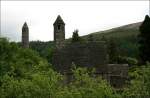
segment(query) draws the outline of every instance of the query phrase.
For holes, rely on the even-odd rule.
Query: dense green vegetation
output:
[[[107,41],[106,39],[108,46],[108,50],[109,58],[111,58],[109,61],[109,63],[118,63],[117,59],[118,61],[118,54],[119,56],[118,52],[118,48],[116,42],[115,43],[114,39],[110,39],[110,40]]]
[[[18,44],[19,43],[11,42],[4,38],[0,38],[0,98],[150,98],[150,63],[145,63],[145,65],[137,66],[138,61],[137,59],[140,51],[138,49],[139,44],[138,43],[138,39],[137,35],[140,33],[134,33],[138,31],[132,28],[128,29],[124,29],[119,28],[114,30],[108,31],[112,33],[93,34],[88,37],[88,40],[92,41],[97,39],[98,40],[102,40],[107,41],[107,44],[109,44],[109,51],[111,55],[111,62],[122,63],[126,63],[126,61],[129,65],[133,65],[129,68],[129,80],[127,80],[127,84],[123,88],[118,90],[114,88],[105,80],[100,77],[96,77],[92,76],[95,70],[89,70],[85,68],[76,67],[76,65],[72,64],[72,73],[73,71],[72,79],[67,78],[66,76],[59,73],[53,70],[53,65],[51,65],[51,61],[54,47],[54,42],[39,42],[41,41],[34,42],[30,42],[30,49],[21,48]],[[143,34],[144,30],[140,30],[144,39]],[[79,36],[75,37],[75,42],[79,37]],[[143,29],[146,30],[150,26],[145,26],[148,27]],[[148,42],[149,40],[150,36],[145,36],[148,37]],[[140,43],[141,46],[145,44]],[[122,32],[128,32],[127,34]],[[148,47],[150,44],[147,44]],[[149,50],[149,48],[145,47],[146,48]],[[121,32],[122,34],[118,33]],[[149,57],[149,55],[146,56]]]
[[[95,71],[89,71],[85,68],[77,68],[73,64],[72,70],[74,79],[69,83],[65,83],[68,81],[65,81],[66,77],[61,75],[53,70],[51,65],[48,63],[46,59],[40,57],[38,53],[30,49],[25,49],[21,48],[15,43],[8,42],[5,38],[0,38],[0,55],[1,53],[0,62],[0,98],[124,98],[128,97],[137,98],[137,96],[140,98],[144,98],[144,96],[150,96],[150,76],[149,78],[150,72],[150,64],[147,64],[147,66],[143,66],[139,67],[131,68],[130,72],[130,76],[131,80],[126,87],[121,90],[121,92],[116,91],[113,87],[111,87],[109,83],[108,83],[100,77],[91,77],[91,73]]]
[[[44,59],[39,56],[38,53],[30,49],[25,49],[21,48],[15,43],[11,43],[6,40],[7,39],[1,38],[0,41],[0,52],[1,56],[0,61],[0,73],[1,71],[0,78],[0,98],[94,98],[98,97],[101,98],[104,96],[108,98],[116,98],[117,94],[115,94],[115,92],[106,81],[101,79],[102,78],[93,78],[89,76],[87,69],[77,68],[73,67],[74,78],[76,79],[67,85],[64,80],[65,77],[59,74],[52,69],[50,64]]]
[[[46,59],[47,59],[47,60],[50,64],[52,61],[52,56],[54,49],[54,42],[52,41],[45,42],[39,41],[31,41],[30,44],[30,48],[34,50],[35,51],[37,51],[40,55],[42,57]]]
[[[140,56],[140,59],[142,64],[145,64],[147,60],[148,61],[150,62],[150,18],[147,14],[144,21],[140,27],[139,42],[140,45],[139,46],[140,54],[139,52]]]
[[[124,89],[123,94],[122,92],[122,97],[133,98],[149,98],[150,96],[150,64],[145,65],[147,66],[143,66],[132,68],[132,70],[130,70],[129,75],[131,79],[131,81],[129,83],[128,87]]]

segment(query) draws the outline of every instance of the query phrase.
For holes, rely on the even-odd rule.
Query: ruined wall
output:
[[[96,67],[98,68],[100,66],[106,65],[108,60],[107,59],[107,52],[105,42],[98,42],[94,41],[96,42],[90,42],[78,43],[80,42],[74,43],[63,43],[66,45],[60,49],[56,49],[56,50],[53,57],[53,65],[55,66],[56,70],[61,71],[59,72],[64,71],[68,71],[71,67],[72,63],[74,63],[78,66],[85,67]]]
[[[108,79],[110,83],[113,87],[118,88],[122,88],[123,84],[125,84],[128,79],[128,72],[129,68],[128,64],[108,64],[107,67],[108,65],[107,69],[108,67],[107,71],[108,73],[108,77],[107,81]]]
[[[106,79],[110,84],[116,88],[122,88],[126,81],[128,77],[128,65],[126,64],[109,64],[107,63],[108,61],[107,51],[105,42],[99,41],[94,41],[94,42],[76,43],[64,43],[62,46],[62,47],[56,49],[54,54],[53,57],[52,64],[53,64],[55,69],[59,72],[63,74],[67,75],[68,79],[66,80],[68,80],[72,79],[68,77],[72,77],[72,73],[70,69],[71,69],[72,63],[73,63],[77,66],[83,67],[94,68],[96,69],[96,71],[94,75],[95,76],[97,77],[102,76],[102,78]]]

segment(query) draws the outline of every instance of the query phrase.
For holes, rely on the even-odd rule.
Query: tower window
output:
[[[58,25],[58,30],[60,30],[60,25]]]

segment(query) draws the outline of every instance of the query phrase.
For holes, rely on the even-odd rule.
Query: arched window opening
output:
[[[60,25],[58,25],[58,30],[60,30]]]

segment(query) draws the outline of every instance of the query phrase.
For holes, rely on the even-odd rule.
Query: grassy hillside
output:
[[[141,22],[137,22],[139,23],[135,23],[119,27],[110,29],[110,30],[101,31],[92,33],[88,35],[82,37],[86,38],[90,35],[94,35],[93,36],[95,40],[99,40],[104,36],[107,38],[120,38],[118,39],[122,38],[120,39],[125,38],[127,38],[132,36],[137,37],[137,36],[139,33],[139,27],[141,24]]]
[[[85,39],[86,39],[91,35],[92,35],[94,40],[98,40],[97,41],[102,39],[103,35],[106,39],[111,39],[113,38],[116,42],[120,51],[120,55],[125,56],[133,57],[138,58],[138,37],[137,37],[139,33],[139,27],[141,24],[141,22],[136,23],[130,24],[123,26],[119,27],[110,29],[110,30],[101,31],[92,33],[88,35],[82,37]]]

